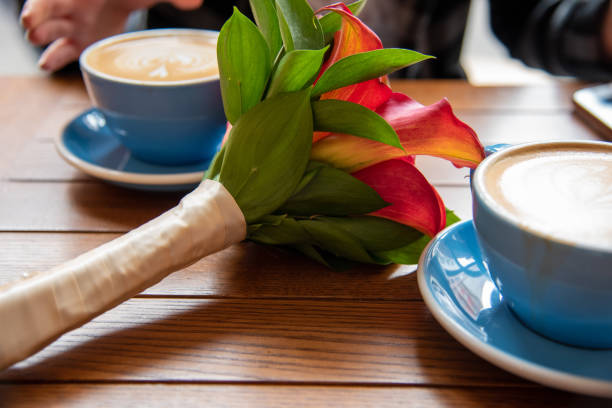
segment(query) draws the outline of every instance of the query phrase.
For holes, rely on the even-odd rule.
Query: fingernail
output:
[[[23,26],[25,26],[30,18],[30,9],[28,5],[26,4],[23,9],[20,15],[20,24]]]
[[[44,55],[40,57],[38,61],[38,67],[43,70],[48,71],[50,70],[50,68],[48,60],[45,55]]]
[[[38,40],[31,30],[27,30],[25,33],[25,39],[29,42],[34,45],[42,45],[39,38]]]

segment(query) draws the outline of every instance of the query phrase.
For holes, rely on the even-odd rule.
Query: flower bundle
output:
[[[483,149],[474,132],[454,116],[446,99],[427,107],[391,90],[386,79],[387,74],[430,57],[412,51],[382,48],[379,38],[355,16],[365,1],[327,6],[316,15],[305,0],[251,0],[256,25],[236,10],[219,33],[218,58],[224,107],[230,125],[225,143],[207,171],[206,179],[174,208],[129,233],[50,270],[0,288],[0,370],[43,348],[62,334],[82,324],[160,281],[169,274],[245,238],[262,243],[292,247],[328,266],[342,266],[345,260],[378,264],[415,262],[425,243],[455,217],[448,216],[440,197],[414,165],[414,155],[425,154],[446,158],[457,166],[475,167],[483,157]]]
[[[218,58],[225,111],[232,126],[227,142],[207,174],[208,178],[219,180],[235,198],[248,223],[248,238],[262,243],[292,247],[325,264],[335,266],[344,259],[370,263],[414,263],[429,238],[446,226],[447,214],[440,196],[414,165],[414,155],[423,154],[444,157],[457,166],[475,167],[483,157],[483,149],[474,131],[456,118],[445,99],[431,106],[423,106],[403,94],[394,93],[387,84],[386,75],[431,57],[410,50],[384,49],[379,38],[352,13],[361,10],[365,2],[359,1],[348,6],[340,3],[323,8],[316,14],[327,13],[319,19],[305,0],[277,0],[275,5],[268,0],[251,0],[257,26],[237,10],[221,30],[218,42]]]

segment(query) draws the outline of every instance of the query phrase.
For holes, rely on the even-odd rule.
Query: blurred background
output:
[[[470,81],[477,85],[509,85],[543,83],[551,80],[549,75],[539,70],[528,68],[520,62],[509,57],[506,50],[493,35],[490,28],[488,18],[488,4],[486,0],[473,0],[468,21],[467,31],[465,35],[461,61]],[[15,0],[0,0],[0,46],[4,54],[0,62],[0,75],[47,75],[37,68],[38,51],[29,45],[24,38],[24,34],[18,23],[16,4]]]

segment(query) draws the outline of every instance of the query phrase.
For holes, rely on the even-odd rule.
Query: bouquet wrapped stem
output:
[[[445,158],[458,167],[475,167],[485,155],[475,132],[455,117],[446,99],[426,107],[402,94],[392,92],[385,75],[431,57],[409,50],[383,48],[380,39],[355,16],[366,1],[331,5],[315,13],[305,0],[250,0],[256,25],[236,9],[219,34],[217,52],[224,109],[229,123],[226,141],[212,162],[201,185],[172,210],[121,237],[47,272],[0,288],[0,370],[30,355],[67,331],[73,329],[154,284],[172,272],[246,238],[256,242],[292,248],[328,266],[338,267],[354,261],[375,264],[415,263],[430,238],[455,219],[436,191],[414,165],[414,155],[425,154]]]
[[[51,270],[8,285],[0,293],[0,321],[3,329],[0,338],[0,369],[3,369],[41,349],[64,333],[79,326],[155,284],[172,272],[185,267],[207,255],[221,250],[244,239],[246,234],[246,224],[241,211],[232,197],[220,183],[207,179],[196,189],[182,199],[179,205],[136,229]]]

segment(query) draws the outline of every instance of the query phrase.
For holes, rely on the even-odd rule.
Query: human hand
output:
[[[119,33],[123,31],[129,15],[132,11],[151,7],[161,0],[26,0],[21,15],[21,22],[26,30],[26,38],[34,45],[49,45],[42,54],[38,62],[39,66],[44,70],[55,71],[76,60],[84,48],[97,40]],[[204,0],[170,0],[171,4],[181,9],[193,9],[199,7]]]

